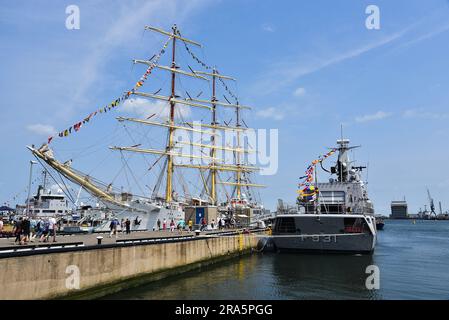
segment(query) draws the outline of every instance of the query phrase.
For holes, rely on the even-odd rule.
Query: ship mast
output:
[[[236,183],[237,199],[241,200],[241,173],[242,173],[239,169],[236,173]],[[241,127],[240,120],[240,108],[236,108],[236,127],[239,128]],[[241,148],[240,143],[240,132],[238,129],[236,133],[237,137],[237,148]],[[240,154],[236,152],[236,166],[240,168]]]
[[[237,197],[241,199],[241,187],[265,187],[258,184],[242,183],[242,174],[260,170],[260,168],[242,163],[240,153],[249,153],[255,151],[246,149],[240,146],[240,133],[248,129],[241,126],[240,109],[251,109],[246,106],[219,101],[216,96],[216,80],[236,80],[230,77],[221,75],[215,67],[212,72],[194,71],[189,67],[191,72],[180,69],[176,62],[176,43],[190,44],[201,47],[199,43],[182,37],[175,24],[170,32],[145,25],[145,30],[151,30],[169,37],[166,43],[172,42],[172,49],[171,64],[167,66],[159,65],[154,59],[144,60],[132,60],[136,63],[144,64],[170,73],[171,79],[170,96],[133,91],[133,95],[167,102],[170,108],[168,121],[153,121],[148,118],[144,119],[125,117],[118,117],[117,120],[121,122],[133,122],[141,125],[158,126],[168,130],[168,137],[165,148],[155,149],[142,148],[137,145],[129,146],[110,146],[112,150],[158,155],[166,157],[166,179],[165,200],[167,204],[173,201],[173,186],[174,168],[189,168],[201,170],[210,170],[211,186],[207,191],[213,204],[217,204],[217,184],[235,186],[237,191]],[[99,186],[89,177],[56,160],[48,146],[48,144],[39,149],[30,148],[33,154],[45,162],[68,179],[81,186],[87,191],[105,202],[117,206],[130,208],[129,204],[116,198],[116,194],[110,191],[110,185],[105,188]],[[209,81],[208,76],[212,81],[212,95],[210,100],[203,100],[188,98],[183,98],[176,95],[176,74],[197,79]],[[202,124],[200,128],[196,128],[192,122],[176,123],[175,112],[180,106],[186,106],[210,110],[212,114],[210,125]],[[177,129],[211,136],[210,144],[182,141],[174,141],[174,134]],[[220,125],[217,119],[216,107],[235,108],[237,117],[236,126]],[[233,131],[237,133],[237,147],[220,146],[217,142],[217,131]],[[200,148],[210,148],[209,156],[185,154],[175,149],[177,144],[186,144]],[[235,163],[227,163],[221,159],[217,159],[217,150],[235,153]],[[227,171],[235,173],[236,181],[232,182],[218,181],[218,171]],[[175,161],[179,157],[183,158],[209,160],[207,165],[197,164],[182,164]],[[140,210],[135,207],[131,210]],[[205,185],[207,190],[207,181]]]
[[[211,168],[211,193],[210,197],[216,202],[216,184],[221,184],[235,187],[236,197],[239,201],[241,198],[241,187],[257,187],[261,188],[266,187],[263,185],[250,183],[247,181],[242,182],[242,174],[259,170],[259,168],[245,165],[241,163],[241,153],[250,153],[254,150],[246,150],[246,148],[240,144],[241,134],[247,128],[242,128],[241,119],[241,109],[252,109],[249,107],[240,105],[238,101],[235,104],[219,102],[216,98],[216,78],[235,81],[235,79],[230,77],[219,74],[215,67],[212,73],[208,73],[199,71],[195,71],[195,74],[208,75],[212,77],[212,97],[211,101],[212,107],[212,122],[211,126],[204,126],[224,130],[230,130],[236,133],[237,146],[232,149],[215,147],[215,135],[212,135],[211,142],[212,140],[212,150],[219,149],[234,152],[234,164],[231,166],[233,170],[229,170],[229,164],[225,164],[228,168],[223,171],[234,171],[235,177],[234,182],[217,182],[216,178],[217,170],[221,170],[222,166],[216,169],[217,165],[213,162],[214,169]],[[219,126],[216,117],[216,106],[230,107],[235,109],[236,115],[236,124],[234,127],[226,126]],[[205,103],[207,102],[203,100],[189,99],[187,100]],[[215,162],[215,152],[211,153],[211,157]]]
[[[171,33],[165,31],[154,27],[146,26],[145,29],[154,31],[169,36],[172,42],[172,54],[170,67],[157,65],[151,61],[141,60],[134,60],[134,63],[141,63],[156,67],[171,73],[171,92],[169,97],[152,94],[136,92],[133,94],[160,100],[168,101],[170,105],[168,124],[129,118],[119,118],[118,121],[130,121],[159,126],[168,127],[168,139],[165,150],[139,149],[133,147],[129,148],[123,147],[111,147],[115,150],[121,150],[144,153],[148,153],[164,155],[167,157],[166,179],[165,202],[170,203],[173,199],[173,191],[174,157],[188,157],[193,158],[193,156],[178,154],[174,152],[175,143],[174,140],[174,132],[178,129],[190,131],[195,131],[195,129],[190,129],[186,127],[175,125],[175,108],[178,103],[191,106],[210,109],[210,107],[205,105],[190,102],[183,99],[178,99],[176,95],[176,74],[180,74],[200,79],[207,80],[207,79],[196,74],[180,70],[176,63],[176,49],[177,39],[194,45],[201,46],[200,44],[180,36],[176,25],[173,25]],[[200,133],[208,133],[202,131]]]
[[[173,146],[174,122],[175,109],[176,103],[173,99],[175,98],[175,79],[176,74],[173,70],[177,69],[176,68],[175,53],[176,55],[176,39],[177,38],[173,37],[172,42],[172,62],[171,69],[172,67],[171,78],[171,90],[170,113],[170,124],[169,131],[168,144],[166,148],[167,152],[170,152],[173,148]],[[173,168],[173,158],[170,153],[167,157],[167,169],[166,190],[165,199],[167,203],[171,202],[172,198],[172,194]],[[172,26],[173,35],[176,35],[177,31],[176,25]]]
[[[212,77],[212,94],[210,102],[211,106],[211,124],[210,126],[213,130],[213,134],[211,135],[210,156],[212,158],[210,170],[210,176],[211,180],[210,185],[210,194],[209,196],[213,205],[217,204],[217,177],[218,169],[217,171],[216,152],[217,149],[221,149],[227,151],[233,151],[238,153],[242,150],[238,147],[236,149],[222,148],[218,148],[216,145],[216,129],[223,129],[227,131],[228,127],[220,127],[217,118],[217,105],[226,106],[232,106],[231,104],[227,105],[218,101],[216,95],[216,82],[217,78],[231,80],[235,81],[235,79],[231,77],[222,75],[218,73],[218,72],[215,66],[211,73],[197,71],[194,73]],[[239,170],[237,166],[235,171]],[[228,128],[231,129],[238,129],[236,128]]]
[[[212,107],[211,109],[212,113],[211,126],[205,125],[202,126],[212,128],[214,133],[218,130],[230,130],[236,132],[237,147],[233,148],[220,147],[216,146],[216,134],[211,134],[211,145],[209,146],[202,145],[202,147],[211,147],[210,157],[212,161],[210,169],[211,184],[210,191],[210,197],[214,205],[217,201],[217,184],[229,185],[236,188],[237,198],[241,198],[241,186],[254,187],[264,187],[263,185],[244,183],[242,183],[242,173],[252,171],[258,170],[258,168],[244,165],[240,162],[241,157],[241,153],[249,153],[253,151],[247,150],[240,145],[240,133],[246,129],[242,128],[240,110],[243,109],[251,109],[250,107],[239,105],[239,103],[234,104],[221,102],[216,99],[216,80],[220,79],[236,81],[234,78],[220,74],[215,67],[211,73],[199,71],[194,71],[195,74],[212,77],[212,94],[210,103]],[[236,124],[234,127],[230,126],[220,126],[217,120],[216,110],[218,106],[234,108],[236,113]],[[219,149],[226,151],[232,151],[235,155],[235,162],[233,165],[225,164],[225,167],[220,166],[216,161],[216,150]],[[217,175],[218,171],[234,171],[235,178],[234,182],[217,182]],[[189,98],[188,101],[208,103],[208,101]]]
[[[217,72],[215,66],[213,70],[212,83],[212,95],[211,99],[212,105],[212,120],[211,124],[212,126],[216,126],[218,125],[216,117],[216,76]],[[211,176],[211,195],[212,205],[215,205],[217,201],[216,196],[216,179],[217,171],[215,168],[210,170]],[[211,137],[212,148],[211,151],[211,158],[215,158],[216,153],[216,149],[215,147],[216,143],[215,139],[216,137],[214,133]],[[216,161],[212,160],[212,166],[215,166],[215,162]],[[215,134],[215,129],[214,128],[214,132]]]

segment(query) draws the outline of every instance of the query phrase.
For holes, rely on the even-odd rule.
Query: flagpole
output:
[[[314,189],[315,195],[315,209],[318,214],[320,213],[319,198],[317,174],[317,172],[316,163],[314,166],[315,184],[315,191]]]
[[[30,164],[29,180],[28,187],[27,204],[26,214],[28,218],[30,215],[30,191],[31,187],[32,173],[33,165],[38,163],[36,161],[32,161],[31,159]]]

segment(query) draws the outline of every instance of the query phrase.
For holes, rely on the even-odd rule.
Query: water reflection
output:
[[[378,298],[373,293],[365,288],[366,277],[365,270],[368,265],[373,264],[373,256],[338,256],[279,254],[257,254],[209,267],[165,280],[159,281],[107,297],[109,299],[361,299],[371,299]]]
[[[374,264],[372,255],[331,255],[279,254],[271,258],[273,267],[272,274],[276,276],[277,285],[281,290],[280,296],[283,298],[294,299],[373,299],[377,298],[376,294],[366,288],[365,283],[368,274],[365,273],[367,266]]]
[[[255,254],[238,259],[234,259],[168,279],[155,282],[107,297],[111,299],[273,299],[449,299],[449,275],[446,268],[449,263],[449,222],[418,221],[415,225],[408,221],[390,221],[386,223],[385,230],[379,234],[377,246],[374,255],[316,255],[276,253]],[[377,265],[380,270],[380,290],[367,290],[364,284],[368,275],[365,271],[368,265]]]

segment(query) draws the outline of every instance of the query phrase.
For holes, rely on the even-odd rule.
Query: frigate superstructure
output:
[[[368,196],[366,185],[361,176],[362,170],[366,168],[362,166],[355,166],[354,162],[350,160],[349,151],[360,146],[349,146],[349,139],[341,139],[337,141],[337,146],[328,155],[313,162],[308,171],[305,182],[300,184],[299,195],[297,199],[297,210],[290,214],[283,214],[276,216],[273,231],[273,241],[279,250],[293,250],[311,252],[335,252],[358,253],[371,253],[375,249],[377,233],[373,205]],[[338,151],[337,163],[328,170],[323,165],[324,159]],[[317,182],[317,165],[331,175],[328,182]]]

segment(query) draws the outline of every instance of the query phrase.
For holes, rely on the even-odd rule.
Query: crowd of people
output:
[[[36,238],[40,242],[49,242],[51,237],[53,242],[56,242],[56,232],[58,227],[56,219],[53,217],[36,219],[32,219],[28,217],[21,217],[14,222],[13,233],[15,235],[15,239],[14,243],[18,243],[21,245],[26,244],[30,242],[35,242]]]
[[[184,220],[182,220],[176,223],[172,218],[169,223],[166,218],[162,220],[158,219],[157,222],[157,226],[156,231],[165,231],[169,230],[170,232],[174,232],[176,228],[176,230],[180,231],[184,230],[193,231],[194,222],[190,219],[186,224]],[[224,218],[218,218],[216,223],[214,218],[210,223],[210,229],[214,230],[217,229],[222,230],[226,228],[232,228],[232,221],[227,222]],[[208,224],[207,220],[203,217],[200,221],[199,226],[200,224],[200,231],[208,230]]]
[[[120,229],[122,233],[126,233],[128,236],[131,232],[131,221],[127,218],[128,219],[121,219],[120,223],[117,219],[113,219],[110,223],[109,227],[110,229],[109,237],[116,236],[114,237],[118,238],[118,228],[120,225]],[[139,225],[135,222],[139,220],[136,219],[134,222],[135,225]]]
[[[31,242],[50,242],[50,240],[56,243],[56,233],[59,228],[59,225],[54,217],[48,217],[33,219],[29,217],[21,217],[14,221],[13,234],[15,237],[15,242],[22,245]],[[157,230],[175,232],[175,230],[181,232],[184,230],[193,231],[194,224],[191,218],[187,223],[183,220],[175,222],[172,218],[170,221],[158,219],[157,222]],[[131,225],[138,226],[142,222],[137,219],[132,222],[128,219],[121,219],[121,222],[117,219],[112,219],[109,226],[110,230],[109,237],[115,236],[117,239],[119,230],[123,234],[129,235],[131,232]],[[217,229],[222,230],[226,228],[232,228],[235,223],[231,220],[226,220],[219,217],[216,224],[214,218],[210,223],[210,228],[213,230]],[[200,221],[199,227],[201,232],[208,229],[208,221],[203,217]],[[0,226],[0,232],[3,228],[3,222]]]
[[[183,221],[179,221],[177,224],[172,218],[171,220],[168,224],[167,219],[164,219],[162,222],[159,218],[157,221],[157,230],[160,231],[170,230],[170,232],[174,232],[175,230],[182,231],[183,227],[184,229]]]

